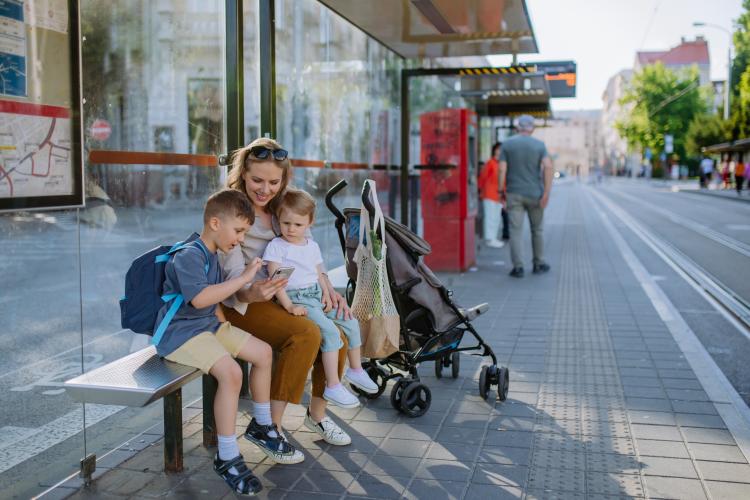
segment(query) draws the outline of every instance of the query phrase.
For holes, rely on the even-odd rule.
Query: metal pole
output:
[[[728,70],[727,81],[725,85],[724,100],[724,119],[728,121],[730,114],[730,95],[731,91],[732,69],[731,44],[732,42],[731,35],[730,37],[728,49]]]
[[[405,225],[409,226],[409,201],[408,197],[409,191],[409,165],[410,125],[409,118],[410,114],[409,109],[409,85],[410,77],[408,70],[401,69],[401,165],[400,188],[401,207],[400,214],[401,223]]]
[[[260,105],[261,135],[276,138],[275,93],[275,5],[274,0],[259,0],[259,35],[260,83]]]
[[[163,397],[164,415],[164,464],[165,472],[170,473],[177,473],[182,472],[183,468],[182,405],[181,388]]]
[[[226,89],[227,151],[231,152],[244,145],[244,124],[243,51],[243,0],[225,0],[225,15],[226,39],[225,43]]]

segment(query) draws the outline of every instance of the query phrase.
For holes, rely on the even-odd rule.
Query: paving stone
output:
[[[464,463],[453,461],[426,459],[422,461],[417,470],[415,476],[422,479],[429,479],[451,481],[465,482],[470,479],[472,472],[472,468]]]
[[[471,478],[471,483],[515,486],[524,488],[528,474],[528,467],[511,465],[502,465],[483,463],[478,463]]]
[[[453,443],[476,444],[480,444],[484,435],[484,431],[472,428],[452,427],[443,427],[438,433],[435,441],[442,443]]]
[[[534,451],[531,466],[535,468],[552,468],[575,469],[586,470],[586,454],[578,451],[553,450],[538,449]]]
[[[590,453],[615,453],[625,455],[635,455],[635,447],[632,439],[628,437],[598,436],[583,436],[586,451]]]
[[[334,455],[328,454],[325,452],[313,460],[306,460],[301,464],[306,464],[311,469],[320,469],[334,471],[358,471],[366,464],[370,456],[362,453],[343,453]]]
[[[583,436],[603,436],[626,437],[630,437],[631,435],[630,429],[627,423],[623,422],[603,420],[586,420],[581,422],[582,429],[581,432]]]
[[[506,430],[529,431],[533,431],[536,419],[518,417],[502,416],[495,416],[490,418],[488,425],[488,430]]]
[[[678,379],[664,378],[660,381],[666,389],[690,389],[699,390],[703,389],[701,383],[696,379]]]
[[[520,447],[527,448],[531,446],[533,435],[531,432],[515,431],[500,431],[490,430],[487,433],[483,443],[488,446],[497,446]]]
[[[421,500],[425,499],[436,500],[456,500],[461,498],[465,489],[468,487],[468,483],[457,482],[441,481],[418,479],[414,479],[403,493],[404,498],[412,500]]]
[[[487,420],[486,416],[474,414],[460,413],[454,413],[447,416],[443,423],[444,426],[484,429],[487,424]]]
[[[646,456],[641,456],[640,459],[643,475],[675,477],[690,478],[698,478],[697,474],[691,460],[687,459],[662,457]]]
[[[456,460],[464,462],[470,462],[474,460],[478,452],[477,446],[458,443],[439,443],[433,442],[424,457],[428,459],[451,460]]]
[[[676,441],[683,441],[683,438],[678,427],[676,426],[653,425],[637,424],[630,425],[634,435],[638,439],[654,439]]]
[[[700,481],[695,479],[674,478],[653,476],[649,476],[644,478],[646,493],[650,498],[667,499],[694,500],[703,500],[707,498]]]
[[[496,464],[513,465],[529,465],[531,452],[529,448],[503,447],[494,447],[486,446],[481,448],[477,457],[477,461]]]
[[[529,490],[547,490],[565,492],[575,492],[581,494],[585,493],[585,474],[584,470],[570,469],[531,468],[529,473],[528,484]]]
[[[746,464],[731,463],[708,461],[696,460],[695,464],[703,479],[708,480],[723,481],[745,483],[750,483],[750,465]]]
[[[351,430],[364,436],[381,437],[386,436],[390,431],[394,424],[391,423],[379,422],[359,421],[355,421],[350,424]]]
[[[691,458],[684,443],[680,441],[669,441],[642,439],[636,439],[636,446],[640,456],[653,456],[660,457],[683,458]]]
[[[432,441],[437,434],[439,427],[437,426],[413,425],[402,423],[396,423],[393,427],[388,435],[389,438],[399,438],[426,441]]]
[[[587,472],[607,472],[629,474],[638,474],[640,470],[640,463],[636,456],[632,455],[625,455],[609,453],[585,453],[586,463],[586,468]]]
[[[486,500],[491,497],[494,500],[510,500],[523,498],[524,491],[522,489],[510,486],[479,484],[471,483],[464,499],[465,500]]]
[[[675,413],[684,413],[705,414],[714,415],[718,414],[713,404],[709,402],[691,401],[681,401],[673,400],[672,403]]]
[[[291,489],[294,491],[311,492],[316,493],[340,494],[346,491],[350,484],[354,481],[354,477],[351,473],[315,470],[304,473]]]
[[[750,498],[750,484],[725,482],[707,481],[705,483],[713,500],[733,500]]]
[[[624,386],[623,392],[626,397],[645,398],[665,398],[668,394],[660,387],[654,387]]]
[[[697,427],[710,428],[725,429],[727,428],[725,423],[721,417],[717,415],[695,414],[686,414],[676,413],[675,418],[681,427]]]
[[[735,445],[736,443],[732,435],[728,430],[720,429],[686,427],[682,427],[682,431],[687,441],[693,443],[721,444],[726,445]]]
[[[420,459],[416,457],[403,457],[375,454],[362,470],[367,474],[376,475],[389,475],[399,477],[412,477],[416,472],[420,463]]]
[[[640,476],[624,474],[595,472],[586,472],[586,488],[587,498],[591,498],[596,494],[600,494],[627,497],[643,497],[644,491]]]
[[[674,414],[670,412],[661,412],[637,410],[630,410],[628,413],[631,424],[669,425],[676,425],[676,420]]]
[[[669,400],[665,399],[627,397],[626,400],[626,405],[628,410],[640,410],[670,412],[673,410]]]
[[[688,448],[692,453],[696,460],[705,460],[722,462],[747,463],[746,459],[740,450],[737,446],[733,446],[710,444],[688,443]]]
[[[585,450],[584,443],[578,439],[573,437],[557,434],[535,433],[533,439],[533,449],[539,449],[558,450],[584,452]]]

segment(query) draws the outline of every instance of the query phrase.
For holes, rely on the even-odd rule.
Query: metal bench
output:
[[[77,401],[88,403],[142,407],[163,398],[164,402],[164,468],[166,472],[181,472],[183,467],[182,416],[182,386],[202,375],[199,370],[162,359],[157,355],[154,347],[150,346],[67,381],[64,384],[66,391]],[[203,442],[206,447],[216,445],[216,434],[213,413],[213,401],[216,391],[217,384],[213,376],[203,376]],[[86,474],[82,463],[82,473],[89,476],[93,469]],[[243,372],[247,373],[247,365],[243,363]],[[243,383],[243,393],[248,390]]]

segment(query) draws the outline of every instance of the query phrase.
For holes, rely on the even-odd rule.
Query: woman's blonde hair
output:
[[[272,155],[262,160],[257,158],[252,154],[251,150],[256,147],[263,147],[272,150],[282,149],[282,146],[274,140],[269,138],[257,138],[246,146],[235,151],[232,156],[232,166],[227,178],[226,186],[241,191],[247,196],[247,189],[245,184],[244,175],[250,168],[253,163],[264,163],[271,162],[282,169],[282,178],[280,188],[276,195],[269,202],[264,208],[266,212],[274,214],[276,213],[280,204],[282,197],[286,190],[289,182],[291,163],[288,157],[283,160],[275,160]]]

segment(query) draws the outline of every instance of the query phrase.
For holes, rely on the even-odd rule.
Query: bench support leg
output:
[[[202,380],[203,402],[203,443],[204,447],[213,447],[217,445],[217,437],[216,426],[214,416],[214,401],[218,385],[216,379],[210,375],[203,375]]]
[[[166,473],[175,473],[182,472],[183,468],[182,405],[181,388],[164,397],[164,468]]]

